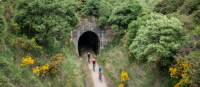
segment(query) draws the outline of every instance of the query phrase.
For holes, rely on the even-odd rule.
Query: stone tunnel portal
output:
[[[99,51],[100,41],[98,36],[95,32],[89,31],[88,31],[84,33],[79,37],[78,42],[78,50],[79,56],[81,56],[83,52],[90,51],[94,52],[96,55],[97,55]]]

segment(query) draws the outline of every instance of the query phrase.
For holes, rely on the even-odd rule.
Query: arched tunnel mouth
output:
[[[81,55],[85,52],[91,51],[89,52],[94,52],[95,55],[97,55],[99,51],[99,45],[100,43],[99,38],[97,34],[91,31],[88,31],[84,33],[79,37],[78,44],[78,48],[79,56],[83,56]]]

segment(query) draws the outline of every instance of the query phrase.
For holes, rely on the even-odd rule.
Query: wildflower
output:
[[[40,75],[40,71],[39,67],[36,67],[32,69],[32,72],[37,75],[39,76]]]
[[[38,66],[32,69],[32,72],[37,75],[40,76],[38,75],[46,74],[49,70],[49,65],[47,64],[44,65],[39,67]]]
[[[191,67],[191,64],[186,60],[182,60],[184,59],[180,60],[177,60],[177,64],[174,66],[169,68],[169,70],[171,77],[176,77],[180,78],[179,82],[173,86],[176,87],[184,87],[190,84],[191,84],[190,74],[189,71]]]
[[[30,56],[27,56],[23,57],[22,61],[21,66],[32,65],[35,63],[34,59]]]
[[[177,73],[177,68],[173,67],[170,67],[169,69],[170,75],[171,77],[175,77]]]
[[[125,82],[125,81],[129,80],[128,72],[124,71],[122,71],[121,74],[121,82]]]
[[[43,74],[44,73],[48,72],[49,68],[49,66],[50,65],[46,64],[42,66],[41,65],[40,70]]]

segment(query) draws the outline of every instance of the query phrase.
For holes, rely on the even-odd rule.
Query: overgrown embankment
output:
[[[105,74],[106,75],[111,79],[115,86],[118,86],[120,82],[120,75],[122,70],[124,70],[128,71],[129,75],[129,80],[128,82],[129,86],[134,87],[147,87],[145,86],[154,87],[169,87],[173,86],[173,85],[170,80],[172,80],[169,78],[169,74],[161,75],[159,70],[157,66],[155,64],[151,63],[142,64],[142,63],[138,61],[130,62],[128,56],[128,52],[124,47],[118,46],[114,46],[116,47],[109,47],[106,49],[102,51],[102,52],[98,57],[98,61],[104,66],[104,70]]]
[[[75,52],[71,42],[69,40],[69,32],[73,29],[76,24],[78,20],[75,13],[74,9],[70,8],[74,2],[70,0],[63,0],[58,2],[57,0],[49,1],[44,0],[42,1],[34,0],[30,1],[24,0],[14,0],[16,1],[8,0],[0,1],[0,38],[1,36],[0,45],[0,86],[3,87],[62,87],[66,86],[71,87],[82,87],[84,86],[82,73],[80,67],[80,66],[77,62],[77,57],[74,52]]]

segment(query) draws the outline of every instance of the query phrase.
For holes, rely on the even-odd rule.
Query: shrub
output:
[[[180,9],[180,12],[185,14],[189,15],[193,13],[197,10],[200,9],[199,7],[200,5],[200,1],[198,0],[185,0],[184,4],[183,5]]]
[[[25,52],[41,52],[42,51],[42,47],[37,44],[34,38],[33,38],[30,40],[24,37],[18,37],[20,38],[16,38],[13,43],[13,46],[14,48],[23,50]]]
[[[179,79],[178,83],[176,83],[174,87],[180,87],[189,86],[187,85],[191,84],[191,80],[189,75],[189,71],[191,67],[191,63],[187,61],[182,59],[178,59],[176,64],[172,66],[169,68],[170,76],[173,78]]]
[[[128,31],[127,31],[124,44],[126,45],[124,46],[128,48],[131,44],[133,40],[136,36],[137,30],[139,27],[138,23],[136,22],[138,21],[135,21],[131,22],[128,26]]]
[[[189,52],[191,53],[187,56],[186,57],[187,60],[192,64],[189,74],[191,78],[192,82],[192,85],[200,85],[200,60],[199,55],[200,57],[200,51],[191,51],[193,52]]]
[[[62,62],[63,62],[64,58],[64,54],[62,53],[58,53],[56,54],[51,58],[51,62],[49,63],[50,71],[51,74],[58,74],[58,72],[62,72],[60,70]]]
[[[163,14],[168,14],[174,12],[176,12],[178,8],[182,5],[183,5],[183,4],[185,0],[162,0],[161,2],[156,5],[154,10],[157,12],[159,12]]]
[[[98,17],[99,16],[99,12],[98,14],[100,7],[100,0],[86,0],[85,4],[83,4],[82,11],[83,13],[87,15],[92,16]]]
[[[193,19],[196,24],[200,24],[200,7],[199,10],[196,11],[193,15]],[[200,5],[199,4],[199,6],[200,6]]]
[[[4,28],[4,22],[2,17],[0,17],[0,34],[3,32]]]
[[[100,5],[99,11],[98,24],[99,26],[103,27],[107,25],[108,25],[108,20],[110,16],[112,11],[112,7],[111,4],[106,1],[101,0]]]
[[[37,75],[39,76],[43,76],[52,75],[50,76],[56,75],[60,75],[58,74],[62,71],[60,71],[62,62],[63,62],[64,58],[64,54],[60,53],[59,53],[57,54],[56,54],[52,57],[50,62],[42,65],[40,66],[34,66],[36,67],[32,68],[32,72]]]
[[[199,85],[200,83],[200,66],[199,68],[200,64],[200,58],[199,60],[200,52],[198,51],[192,51],[189,53],[190,54],[183,57],[177,57],[176,64],[171,66],[169,69],[170,75],[170,76],[175,79],[173,80],[178,80],[178,81],[175,85],[175,87],[186,87],[188,86],[195,87],[195,85]]]
[[[3,31],[4,33],[5,27],[5,23],[3,17],[2,18],[0,14],[0,36],[2,36]],[[1,8],[0,7],[0,9],[1,9]]]
[[[164,66],[170,64],[173,59],[173,57],[176,53],[176,52],[180,47],[184,39],[183,38],[182,25],[180,21],[178,19],[174,18],[169,18],[165,16],[159,14],[151,13],[151,14],[143,16],[136,21],[131,23],[133,23],[134,24],[130,24],[129,31],[129,40],[128,40],[131,44],[129,47],[130,51],[134,57],[135,58],[142,61],[147,62],[145,61],[152,62],[157,62]]]
[[[108,20],[111,25],[115,25],[119,27],[121,29],[127,29],[128,25],[131,21],[136,20],[138,16],[142,11],[142,7],[137,3],[139,2],[131,2],[127,1],[123,3],[118,6],[116,6],[112,12],[111,16],[110,16],[109,20]]]

